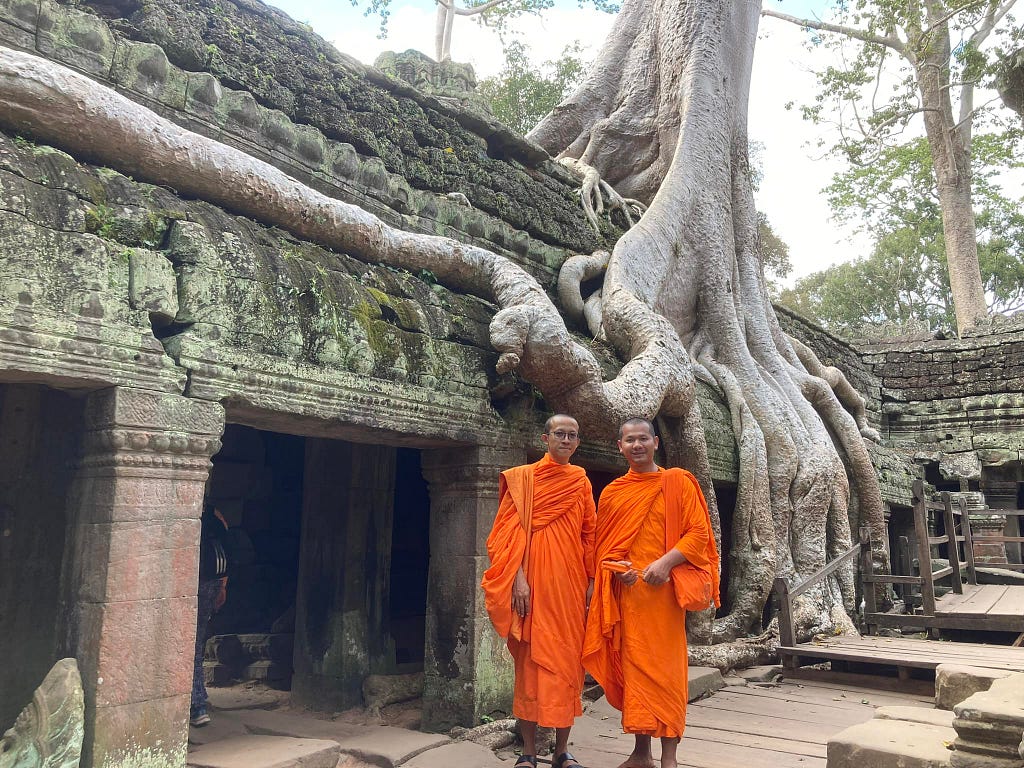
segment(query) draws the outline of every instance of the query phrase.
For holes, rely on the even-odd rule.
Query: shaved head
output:
[[[656,435],[655,429],[652,421],[642,417],[632,417],[623,422],[619,429],[618,438],[621,440],[623,436],[623,429],[628,426],[636,426],[645,425],[650,433],[651,437],[655,437]]]
[[[557,413],[546,419],[544,426],[544,434],[549,434],[556,421],[560,419],[568,419],[574,422],[577,422],[575,418],[566,414]],[[577,430],[578,428],[578,421],[577,423]]]

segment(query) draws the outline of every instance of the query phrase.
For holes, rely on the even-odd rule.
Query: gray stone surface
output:
[[[955,718],[953,723],[957,736],[954,744],[957,754],[955,765],[959,768],[990,766],[994,768],[1021,768],[1019,746],[1024,736],[1024,673],[1015,673],[1006,677],[994,680],[988,690],[976,693],[954,707]]]
[[[935,688],[936,708],[950,710],[975,693],[988,690],[995,680],[1007,677],[1010,673],[1005,671],[979,667],[948,664],[940,664],[936,670]]]
[[[930,709],[921,707],[905,706],[886,706],[877,708],[874,717],[878,719],[893,720],[920,723],[952,728],[954,716],[952,711],[940,709]]]
[[[893,720],[876,719],[850,727],[829,740],[827,748],[827,768],[949,768],[951,752],[943,745],[952,741],[955,736],[953,729],[933,725]]]
[[[469,741],[464,741],[451,744],[427,751],[415,757],[403,764],[403,768],[491,768],[496,765],[497,761],[493,752],[486,747]]]
[[[718,668],[690,666],[688,672],[688,701],[693,701],[723,688],[726,684]]]
[[[191,768],[336,768],[341,752],[338,744],[331,741],[274,736],[249,735],[221,740],[200,746],[189,752],[187,765]]]
[[[746,669],[734,670],[732,674],[749,682],[772,682],[779,676],[783,674],[783,668],[778,665],[763,665],[751,667]]]

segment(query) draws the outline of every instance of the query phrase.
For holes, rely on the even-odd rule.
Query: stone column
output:
[[[224,422],[223,408],[216,403],[191,400],[182,396],[116,387],[92,393],[86,401],[82,459],[72,484],[69,501],[70,520],[65,568],[65,651],[78,658],[86,701],[86,729],[81,768],[181,768],[185,767],[195,634],[201,506],[212,454],[219,449]]]
[[[395,483],[396,451],[393,447],[353,444],[341,441],[307,438],[303,512],[296,608],[294,664],[292,702],[316,709],[335,711],[362,703],[361,685],[367,674],[393,671],[394,646],[387,620]]]
[[[498,507],[498,475],[503,469],[526,462],[525,452],[479,447],[423,451],[423,473],[429,484],[431,505],[430,536],[430,559],[427,603],[423,727],[430,730],[445,730],[454,725],[472,726],[494,711],[510,712],[514,668],[504,642],[495,634],[487,616],[479,584],[488,564],[486,541]]]

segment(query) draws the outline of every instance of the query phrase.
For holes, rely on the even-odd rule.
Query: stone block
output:
[[[333,741],[275,736],[246,735],[222,740],[199,746],[189,753],[187,765],[192,768],[336,768],[341,753],[339,745]]]
[[[165,521],[122,522],[81,525],[76,528],[75,558],[79,599],[94,603],[147,600],[194,596],[198,574],[200,522],[191,518]]]
[[[82,768],[135,768],[142,766],[157,768],[179,768],[186,763],[190,693],[177,696],[130,703],[118,706],[96,707],[92,732],[87,730],[85,747],[83,751]]]
[[[104,77],[109,73],[116,49],[115,39],[106,24],[96,15],[48,0],[43,0],[39,9],[37,44],[39,52],[47,57],[81,71]]]
[[[734,671],[733,674],[749,682],[774,682],[776,678],[783,675],[783,667],[776,665],[762,665]]]
[[[173,322],[178,312],[177,289],[177,280],[172,263],[160,253],[134,247],[129,253],[129,301],[133,308],[145,311],[166,323]]]
[[[951,755],[945,744],[951,742],[955,736],[953,729],[933,725],[893,720],[875,719],[849,727],[830,739],[827,746],[827,768],[945,768],[949,768]]]
[[[97,708],[164,699],[191,693],[196,623],[196,596],[185,598],[173,598],[102,604],[85,603],[80,606],[77,650],[85,691],[93,696]]]
[[[294,635],[290,633],[274,633],[270,634],[241,634],[237,636],[242,651],[250,661],[267,660],[273,661],[290,667],[293,655],[294,641]]]
[[[367,708],[378,711],[385,706],[422,697],[424,680],[422,672],[412,674],[382,675],[369,675],[363,680],[362,690],[364,702]]]
[[[290,683],[292,672],[291,664],[287,665],[268,660],[261,660],[250,663],[242,670],[241,678],[248,681],[257,681],[276,688],[287,689]]]
[[[226,665],[218,662],[204,661],[203,666],[203,671],[205,684],[209,686],[223,686],[229,684],[236,676],[235,668]]]
[[[688,701],[695,701],[725,687],[725,682],[718,668],[691,666],[688,669]]]
[[[1010,672],[985,668],[950,664],[941,664],[936,668],[935,689],[935,706],[939,709],[950,710],[976,693],[989,690],[995,680],[1010,676]]]
[[[223,634],[208,638],[204,650],[204,659],[211,661],[215,661],[233,668],[239,668],[245,665],[246,659],[238,634]]]

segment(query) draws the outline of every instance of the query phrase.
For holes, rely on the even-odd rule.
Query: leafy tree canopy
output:
[[[496,117],[511,128],[525,135],[573,89],[579,84],[587,66],[581,57],[582,48],[578,42],[565,48],[558,58],[538,65],[530,58],[528,48],[519,40],[513,40],[505,45],[505,65],[496,76],[484,79],[478,85],[478,93],[488,100]]]
[[[885,322],[905,325],[917,320],[931,328],[954,324],[939,202],[931,157],[925,138],[882,150],[871,166],[857,166],[837,176],[826,190],[831,206],[840,220],[857,223],[876,240],[870,255],[802,278],[780,295],[780,302],[838,332],[854,336]],[[992,311],[1009,312],[1024,308],[1024,214],[1020,211],[1021,201],[1005,195],[998,181],[999,170],[1020,166],[1021,136],[1020,130],[975,135],[973,145],[974,195],[981,273],[987,300]]]

